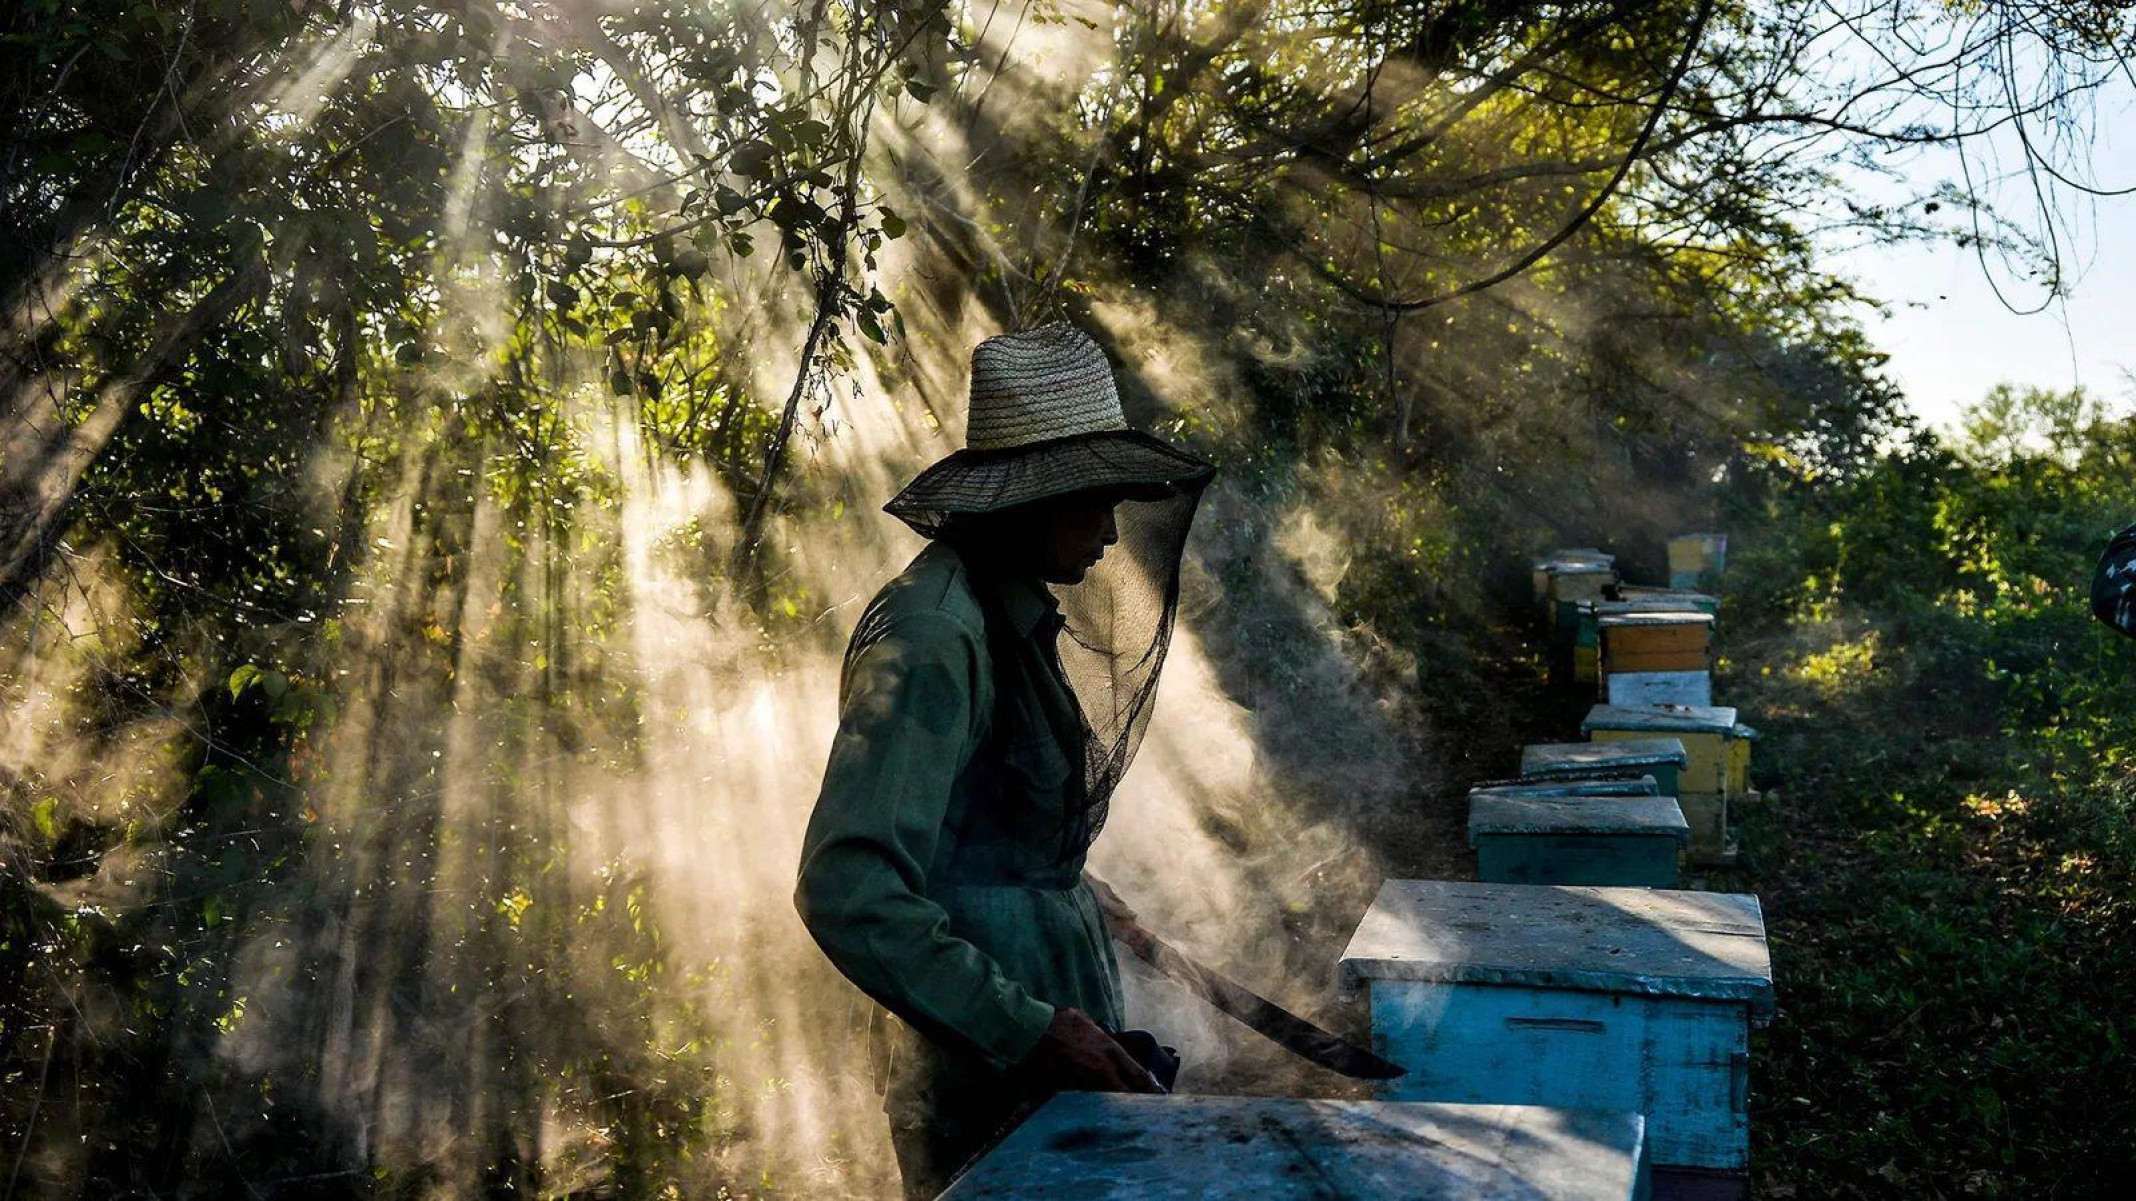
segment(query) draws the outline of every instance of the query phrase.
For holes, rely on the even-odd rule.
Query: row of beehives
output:
[[[1370,990],[1374,1043],[1410,1071],[1389,1095],[1441,1101],[1491,1102],[1638,1113],[1656,1196],[1739,1197],[1747,1194],[1749,1031],[1773,1012],[1772,976],[1761,909],[1755,896],[1681,889],[1678,865],[1728,859],[1730,803],[1747,795],[1752,731],[1711,700],[1712,640],[1719,604],[1708,591],[1725,544],[1718,535],[1695,535],[1671,541],[1671,588],[1622,586],[1609,556],[1593,550],[1559,552],[1538,564],[1539,589],[1566,674],[1592,682],[1602,693],[1581,724],[1586,741],[1524,747],[1518,780],[1476,788],[1470,793],[1469,838],[1477,853],[1478,882],[1389,881],[1344,955],[1345,980]]]
[[[1582,725],[1589,741],[1525,747],[1517,780],[1472,790],[1469,834],[1478,856],[1478,881],[1387,880],[1358,926],[1340,964],[1344,988],[1368,992],[1373,1050],[1407,1070],[1370,1101],[1082,1094],[1057,1097],[946,1193],[953,1198],[1444,1198],[1448,1201],[1608,1201],[1740,1197],[1747,1193],[1749,1030],[1772,1013],[1772,983],[1761,912],[1756,897],[1677,889],[1679,859],[1725,855],[1728,800],[1746,788],[1750,732],[1710,702],[1710,684],[1694,706],[1607,691]],[[1688,579],[1677,579],[1674,544],[1671,589],[1620,589],[1610,560],[1593,550],[1552,557],[1543,592],[1554,619],[1568,601],[1573,622],[1592,621],[1595,681],[1709,672],[1714,600],[1694,590],[1706,565],[1689,555]],[[1697,613],[1696,665],[1682,651],[1690,637],[1617,636],[1617,616]]]
[[[1714,705],[1712,681],[1720,601],[1710,590],[1725,562],[1725,534],[1686,534],[1669,540],[1669,587],[1631,585],[1620,581],[1613,556],[1594,548],[1560,549],[1533,564],[1534,592],[1549,634],[1551,673],[1557,683],[1595,689],[1598,702],[1583,724],[1582,733],[1598,742],[1678,736],[1689,755],[1680,783],[1663,780],[1680,803],[1690,824],[1688,855],[1695,863],[1720,864],[1733,860],[1731,809],[1748,795],[1748,762],[1755,731],[1737,722],[1735,709]]]

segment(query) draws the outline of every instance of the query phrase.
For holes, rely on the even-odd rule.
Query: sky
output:
[[[2136,407],[2136,387],[2122,375],[2136,367],[2136,194],[2071,203],[2079,239],[2064,268],[2075,281],[2062,301],[2038,314],[2018,316],[2003,307],[1974,253],[1953,245],[1859,246],[1829,251],[1826,264],[1886,303],[1888,314],[1861,314],[1874,342],[1891,356],[1886,372],[1901,385],[1914,409],[1931,425],[1949,428],[1963,409],[2000,381],[2062,390],[2078,384],[2123,411]],[[2101,188],[2136,187],[2136,131],[2115,143],[2102,137],[2092,156],[2092,180]],[[1958,175],[1955,156],[1924,156],[1906,168],[1913,185]],[[2005,294],[2019,309],[2037,306],[2042,289],[1998,274]],[[2129,124],[2136,111],[2099,123],[2102,131]]]

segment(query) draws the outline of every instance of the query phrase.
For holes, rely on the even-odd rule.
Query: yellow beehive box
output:
[[[1688,760],[1680,776],[1679,793],[1715,793],[1727,797],[1747,792],[1751,742],[1757,732],[1737,722],[1735,708],[1673,705],[1621,706],[1597,704],[1582,723],[1582,733],[1598,742],[1673,736],[1682,740]]]
[[[1668,540],[1667,550],[1671,588],[1700,588],[1709,586],[1718,579],[1725,565],[1727,536],[1719,533],[1695,533],[1675,536]]]

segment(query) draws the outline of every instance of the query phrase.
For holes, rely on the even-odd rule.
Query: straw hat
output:
[[[925,469],[884,508],[930,538],[957,515],[990,513],[1071,492],[1116,489],[1124,495],[1148,499],[1176,495],[1181,486],[1206,481],[1214,466],[1126,424],[1110,365],[1096,341],[1065,320],[984,340],[972,351],[966,446]]]

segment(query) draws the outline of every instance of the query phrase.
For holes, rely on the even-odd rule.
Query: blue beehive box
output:
[[[1477,853],[1477,878],[1487,883],[1670,887],[1676,885],[1679,856],[1690,830],[1676,798],[1657,796],[1607,796],[1587,794],[1556,796],[1512,796],[1487,793],[1470,795],[1468,842]]]
[[[1525,779],[1539,781],[1580,780],[1601,773],[1647,772],[1655,776],[1662,795],[1677,795],[1680,775],[1689,758],[1680,738],[1672,737],[1606,742],[1531,744],[1523,748],[1519,774]]]
[[[1573,1111],[1528,1107],[1283,1098],[1066,1093],[1055,1096],[942,1192],[939,1201],[1300,1201],[1339,1198],[1431,1198],[1441,1201],[1640,1201],[1648,1195],[1644,1121],[1637,1113]]]
[[[1410,1070],[1380,1087],[1384,1098],[1633,1110],[1646,1114],[1653,1164],[1703,1172],[1742,1173],[1748,1162],[1749,1029],[1773,1013],[1772,975],[1760,906],[1754,896],[1666,890],[1388,880],[1358,927],[1340,963],[1345,988],[1368,990],[1374,1050]]]

